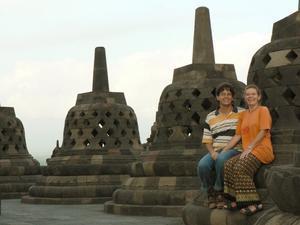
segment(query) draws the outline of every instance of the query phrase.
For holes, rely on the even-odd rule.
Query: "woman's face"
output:
[[[259,96],[257,90],[254,88],[249,88],[245,90],[245,96],[244,94],[245,101],[249,107],[253,107],[258,105],[261,98],[260,94]]]

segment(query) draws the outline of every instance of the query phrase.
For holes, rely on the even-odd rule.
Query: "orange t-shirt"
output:
[[[271,127],[272,121],[268,108],[263,106],[259,106],[251,112],[247,110],[242,113],[237,126],[236,133],[237,135],[241,135],[242,139],[242,143],[243,149],[246,149],[251,142],[252,142],[259,132],[261,130],[267,130],[266,134],[262,140],[254,147],[251,153],[256,156],[258,160],[265,164],[272,162],[274,159],[273,148],[272,148],[270,131]]]

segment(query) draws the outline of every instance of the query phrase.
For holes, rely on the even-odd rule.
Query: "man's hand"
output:
[[[213,160],[216,160],[218,156],[219,153],[214,151],[214,152],[211,153],[211,156]]]

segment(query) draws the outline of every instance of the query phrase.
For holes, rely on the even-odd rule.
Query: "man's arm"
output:
[[[212,144],[210,143],[206,143],[208,144],[205,144],[208,151],[213,159],[216,160],[218,155],[218,151],[217,153],[213,148]]]
[[[223,151],[228,151],[228,150],[233,148],[240,140],[241,139],[241,135],[236,135],[232,137],[232,138],[228,143],[223,149]]]

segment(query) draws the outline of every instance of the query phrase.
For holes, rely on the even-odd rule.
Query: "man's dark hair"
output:
[[[217,87],[215,92],[216,96],[219,96],[222,91],[226,90],[230,91],[233,97],[234,97],[235,93],[233,86],[229,83],[228,82],[224,82],[220,84]]]

